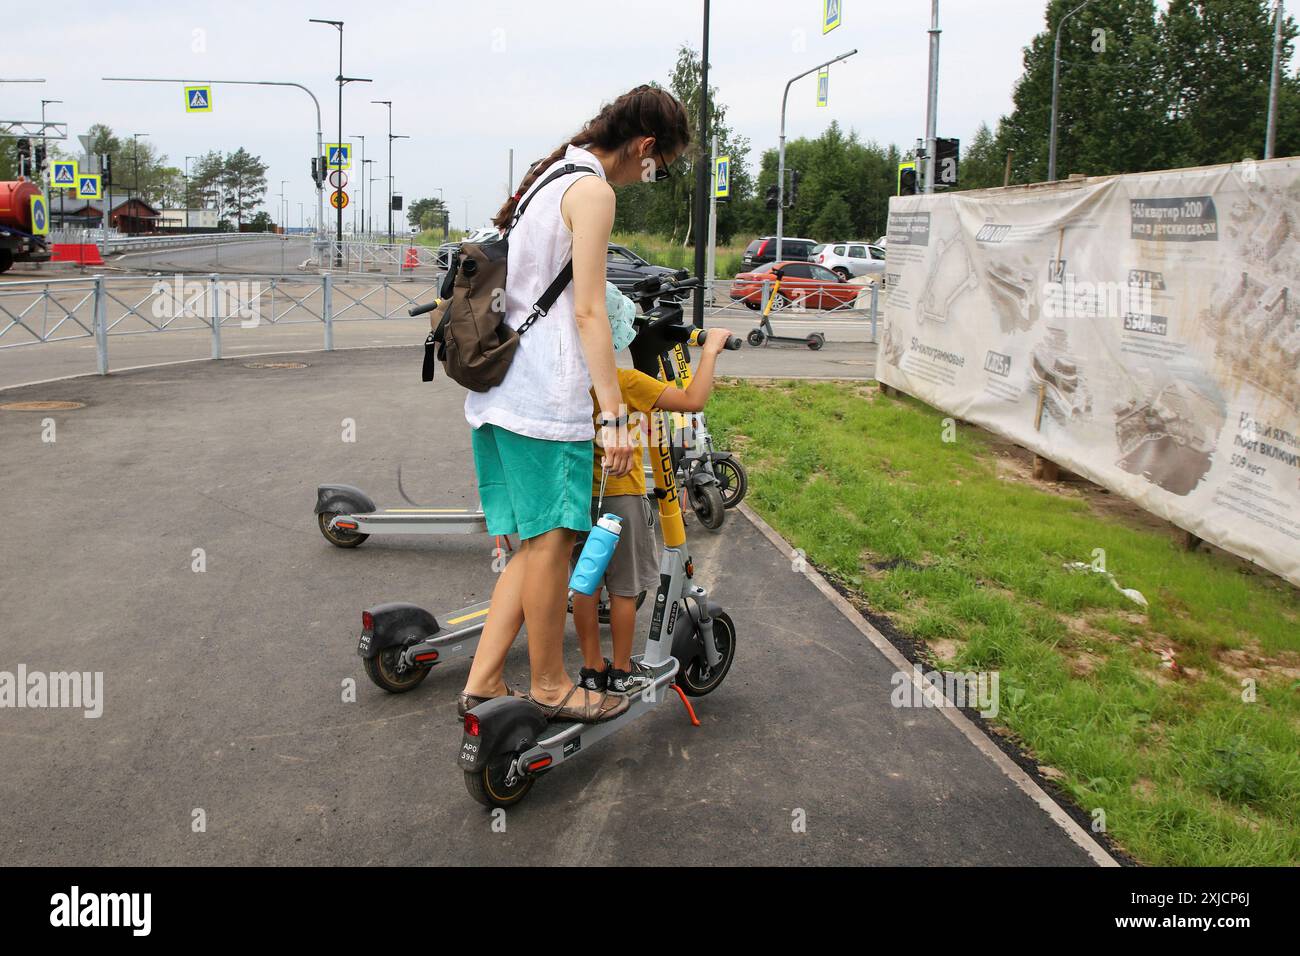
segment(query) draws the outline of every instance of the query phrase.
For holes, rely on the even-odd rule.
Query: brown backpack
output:
[[[521,202],[502,238],[482,243],[463,243],[451,257],[440,291],[444,315],[426,339],[422,380],[429,381],[434,378],[435,360],[441,361],[448,376],[471,391],[485,391],[502,382],[517,349],[519,337],[551,308],[572,279],[573,271],[571,258],[535,303],[532,312],[516,331],[505,322],[505,299],[509,234],[537,192],[555,180],[575,172],[595,172],[589,167],[566,163],[549,175]]]

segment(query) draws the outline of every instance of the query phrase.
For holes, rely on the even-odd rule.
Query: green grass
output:
[[[685,246],[679,241],[675,242],[666,237],[643,233],[615,233],[611,238],[613,244],[622,245],[653,264],[669,268],[694,270],[695,251],[693,246]],[[742,257],[748,241],[740,241],[729,246],[717,245],[715,273],[718,278],[729,279],[744,269]]]
[[[815,563],[909,633],[945,650],[942,668],[998,670],[1000,677],[1000,722],[1042,765],[1061,771],[1059,782],[1086,811],[1104,810],[1106,831],[1138,860],[1159,865],[1296,865],[1300,854],[1300,591],[1223,553],[1184,551],[1172,534],[1129,519],[1095,512],[1084,496],[1000,477],[990,436],[961,425],[952,444],[943,442],[944,415],[910,399],[884,396],[862,383],[720,384],[709,405],[710,424],[723,447],[736,451],[751,473],[749,504]],[[1068,571],[1065,563],[1094,561],[1094,549],[1104,549],[1106,566],[1124,587],[1141,590],[1151,604],[1146,612],[1117,592],[1103,575]],[[1256,677],[1256,701],[1242,701],[1244,675]],[[1183,674],[1162,667],[1161,649],[1172,649]]]

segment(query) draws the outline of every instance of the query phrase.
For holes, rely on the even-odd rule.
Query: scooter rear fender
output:
[[[364,628],[358,644],[358,655],[370,660],[389,647],[403,647],[429,637],[438,632],[440,628],[433,614],[420,606],[406,602],[391,602],[372,607],[366,612],[374,622],[371,629]]]
[[[524,752],[534,745],[548,725],[542,710],[535,704],[513,696],[502,696],[487,701],[468,712],[457,764],[465,772],[479,772],[498,756]],[[478,735],[471,734],[468,729],[471,716],[476,718]]]
[[[317,487],[317,500],[314,513],[319,514],[331,512],[355,514],[371,513],[378,510],[372,500],[358,488],[341,484],[324,484]]]

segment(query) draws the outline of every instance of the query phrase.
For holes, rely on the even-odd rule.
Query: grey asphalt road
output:
[[[675,699],[540,782],[499,831],[467,794],[454,760],[461,738],[453,707],[467,665],[448,663],[408,695],[390,696],[369,683],[354,652],[362,608],[385,600],[416,600],[440,612],[484,599],[495,582],[487,536],[371,539],[354,552],[334,549],[318,533],[311,510],[318,481],[354,482],[384,503],[397,503],[395,472],[416,500],[466,507],[476,501],[461,391],[446,379],[420,384],[405,350],[378,349],[306,356],[307,369],[253,370],[236,361],[158,368],[8,391],[3,400],[84,402],[72,411],[0,411],[9,501],[0,594],[7,620],[0,636],[0,670],[103,672],[103,715],[90,720],[74,709],[0,709],[0,864],[418,864],[515,863],[1087,865],[1090,857],[937,710],[891,707],[893,664],[742,515],[733,512],[716,535],[688,525],[698,575],[738,624],[739,656],[724,686],[696,704],[703,726],[691,728]],[[509,658],[508,679],[524,685],[528,660],[522,639]],[[356,442],[341,440],[345,418],[356,423]]]

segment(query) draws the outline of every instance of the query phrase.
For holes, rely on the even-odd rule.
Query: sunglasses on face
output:
[[[662,155],[659,151],[656,151],[656,168],[654,178],[654,182],[661,182],[670,179],[672,174],[668,163],[664,162]]]

